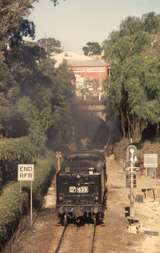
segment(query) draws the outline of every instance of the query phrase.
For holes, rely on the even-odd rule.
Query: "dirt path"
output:
[[[124,207],[129,205],[128,195],[128,191],[125,187],[125,174],[121,163],[114,161],[111,156],[108,160],[108,208],[106,212],[104,226],[98,225],[96,230],[95,253],[160,253],[160,236],[149,236],[142,233],[136,234],[132,234],[128,233],[127,228],[128,223],[124,217]],[[62,232],[63,227],[58,225],[58,220],[55,211],[55,183],[53,182],[45,199],[45,203],[43,209],[40,213],[33,227],[33,231],[24,231],[16,241],[13,248],[12,253],[54,253],[59,239]],[[60,253],[89,253],[92,233],[92,225],[84,225],[78,229],[73,225],[71,225],[66,235],[62,250]],[[149,202],[135,204],[136,208],[137,214],[145,228],[149,230],[158,230],[160,222],[160,207],[159,202]],[[136,192],[140,191],[141,185],[146,183],[146,178],[143,176],[138,176],[139,183],[139,187]]]

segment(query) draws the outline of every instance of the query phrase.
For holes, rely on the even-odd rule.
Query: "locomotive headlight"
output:
[[[63,200],[63,196],[59,196],[59,201],[62,201]]]
[[[94,199],[96,200],[94,201],[96,201],[100,200],[99,199],[98,195],[97,197],[96,195]]]
[[[93,175],[94,173],[94,167],[90,167],[89,170],[89,175]]]

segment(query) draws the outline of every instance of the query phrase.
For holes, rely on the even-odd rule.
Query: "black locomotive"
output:
[[[87,152],[86,151],[72,154],[65,158],[61,170],[57,174],[56,178],[57,202],[57,206],[58,214],[60,218],[62,223],[66,223],[69,220],[79,221],[83,218],[95,220],[98,222],[102,222],[104,217],[104,213],[106,208],[106,203],[107,191],[106,184],[107,178],[105,157],[101,154],[97,152]]]

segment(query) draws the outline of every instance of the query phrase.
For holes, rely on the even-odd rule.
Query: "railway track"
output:
[[[62,247],[63,249],[63,245],[67,239],[65,239],[67,232],[67,230],[69,227],[68,223],[67,225],[65,225],[60,236],[57,246],[54,252],[55,253],[59,253],[63,252]],[[96,231],[96,221],[94,221],[94,223],[92,227],[92,233],[90,242],[89,249],[88,253],[94,253],[95,249],[95,245]],[[72,241],[76,241],[74,242],[78,244],[80,243],[83,243],[83,239],[82,241],[79,241],[77,237],[73,240],[73,239],[72,237]],[[83,231],[83,227],[81,227],[82,231],[81,232],[83,232],[85,234]],[[73,237],[74,235],[74,231],[72,235]],[[72,253],[71,250],[70,253]],[[79,232],[81,231],[77,231]],[[79,248],[81,248],[80,246]]]

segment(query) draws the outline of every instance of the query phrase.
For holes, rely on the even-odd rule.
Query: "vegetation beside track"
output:
[[[28,183],[24,183],[22,187],[22,193],[20,193],[19,184],[18,182],[11,182],[3,188],[3,191],[0,196],[0,252],[5,244],[10,238],[14,232],[19,222],[22,215],[26,213],[29,208],[29,197],[30,187]],[[54,155],[50,154],[44,158],[39,159],[36,161],[35,172],[35,179],[33,185],[33,207],[39,207],[41,206],[44,194],[46,193],[49,185],[55,173],[54,163],[55,159]]]
[[[2,4],[0,22],[0,27],[7,27],[0,34],[3,38],[0,43],[0,140],[0,250],[15,230],[21,216],[24,212],[28,210],[30,188],[27,183],[22,183],[22,194],[19,193],[19,184],[16,182],[17,178],[17,164],[22,163],[31,163],[35,162],[35,180],[33,184],[33,203],[34,207],[38,207],[42,205],[43,196],[47,190],[55,171],[53,164],[54,157],[50,156],[43,159],[36,159],[46,153],[47,148],[58,149],[58,147],[64,145],[70,141],[72,137],[72,124],[71,105],[74,94],[73,87],[71,84],[74,79],[73,73],[69,70],[65,62],[58,67],[55,66],[55,62],[49,58],[47,52],[35,42],[28,42],[24,41],[24,37],[28,36],[33,38],[35,33],[35,25],[27,19],[28,13],[35,1],[26,1],[18,6],[18,12],[13,9],[13,5],[19,1],[15,0]],[[11,11],[14,17],[10,20]],[[50,0],[56,4],[57,0]]]
[[[12,180],[16,180],[17,178],[17,164],[20,163],[25,163],[30,162],[31,164],[35,158],[36,151],[36,147],[32,144],[28,137],[22,137],[20,138],[2,138],[0,141],[0,187],[1,189],[3,185]]]

